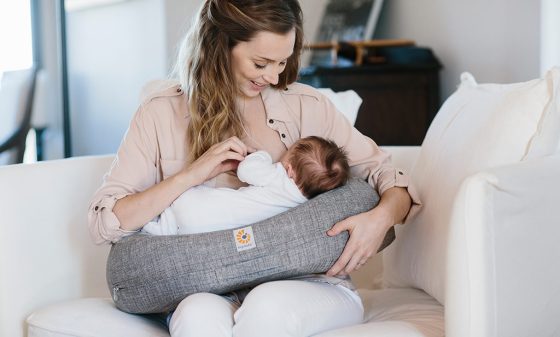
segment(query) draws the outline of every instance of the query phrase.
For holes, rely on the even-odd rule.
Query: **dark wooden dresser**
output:
[[[414,47],[405,48],[390,48],[378,51],[378,58],[384,59],[384,63],[343,66],[311,66],[301,70],[299,81],[318,88],[330,88],[335,91],[342,91],[352,89],[364,100],[359,110],[355,126],[364,134],[370,137],[380,145],[420,145],[432,120],[437,112],[440,104],[439,93],[439,72],[442,66],[429,49]]]

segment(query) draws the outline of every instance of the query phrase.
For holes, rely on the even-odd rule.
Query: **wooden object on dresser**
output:
[[[398,46],[411,46],[415,44],[414,40],[402,39],[380,39],[378,40],[350,41],[342,41],[322,42],[309,44],[305,46],[307,49],[314,50],[329,50],[330,52],[332,65],[337,65],[339,54],[341,50],[350,48],[354,50],[351,51],[353,61],[355,65],[361,65],[367,62],[368,58],[372,61],[384,62],[383,57],[379,58],[375,56],[375,49]]]
[[[359,110],[355,126],[359,131],[373,139],[379,145],[421,145],[427,130],[440,105],[439,92],[439,72],[441,65],[428,48],[407,47],[405,48],[389,48],[378,52],[386,61],[381,64],[366,64],[359,66],[332,67],[328,66],[312,66],[302,69],[300,73],[299,82],[305,83],[318,88],[330,88],[335,91],[355,90],[364,101]]]

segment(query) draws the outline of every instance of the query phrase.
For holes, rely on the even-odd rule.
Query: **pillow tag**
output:
[[[238,252],[248,250],[256,247],[253,231],[251,225],[243,228],[233,230],[233,234],[236,246]]]

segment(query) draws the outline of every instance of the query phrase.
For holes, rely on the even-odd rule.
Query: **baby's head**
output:
[[[312,198],[317,195],[345,184],[349,177],[350,171],[347,157],[345,152],[332,141],[316,136],[310,136],[299,140],[290,147],[281,160],[289,175],[293,179],[300,190],[307,198]]]

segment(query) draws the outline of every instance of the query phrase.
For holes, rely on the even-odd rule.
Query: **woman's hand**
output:
[[[236,169],[240,161],[242,161],[248,153],[256,151],[249,147],[242,142],[239,138],[234,136],[212,146],[200,157],[195,161],[189,165],[180,173],[188,182],[187,186],[194,186],[199,185],[221,173]]]
[[[328,276],[341,275],[345,275],[359,268],[366,263],[368,259],[376,253],[382,242],[388,229],[392,226],[392,222],[384,212],[377,207],[370,211],[352,216],[335,224],[327,233],[330,236],[335,236],[346,230],[350,233],[349,239],[340,257],[327,273]]]
[[[159,183],[152,186],[144,191],[129,195],[117,201],[113,210],[119,221],[121,229],[131,231],[136,230],[161,213],[180,195],[189,188],[203,183],[219,174],[236,168],[239,162],[250,152],[254,151],[236,137],[232,137],[211,147],[201,157],[178,173]]]
[[[393,187],[384,192],[378,205],[371,210],[348,218],[337,223],[327,232],[327,235],[334,236],[346,230],[349,232],[349,239],[340,257],[327,273],[328,276],[341,275],[346,275],[353,271],[358,269],[366,263],[369,258],[375,254],[381,245],[386,234],[390,227],[403,220],[410,208],[411,204],[411,199],[406,189],[399,187]]]

